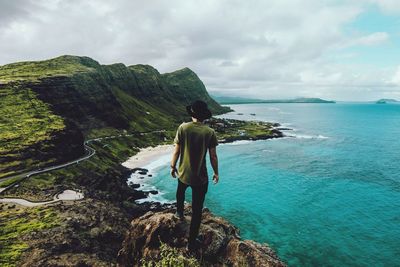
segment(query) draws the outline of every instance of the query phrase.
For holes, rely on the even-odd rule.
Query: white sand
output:
[[[121,165],[131,169],[136,168],[142,168],[149,165],[150,163],[160,157],[168,155],[168,154],[172,156],[173,148],[174,150],[174,145],[158,145],[160,146],[142,148],[137,154],[131,157]]]

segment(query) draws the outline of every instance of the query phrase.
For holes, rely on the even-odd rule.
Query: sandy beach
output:
[[[162,197],[163,193],[161,192],[153,185],[151,183],[152,178],[155,173],[156,169],[169,163],[174,147],[174,145],[170,145],[161,145],[154,147],[149,147],[143,148],[135,155],[131,157],[126,161],[122,165],[130,169],[139,168],[144,168],[148,170],[147,174],[143,174],[140,172],[133,172],[128,180],[128,184],[138,184],[139,186],[138,190],[145,192],[152,192],[157,191],[157,194],[149,193],[147,197],[139,199],[135,201],[136,203],[151,202],[170,203]]]
[[[171,155],[173,151],[174,145],[170,144],[172,145],[161,145],[154,147],[149,147],[143,148],[135,155],[131,157],[126,161],[122,164],[123,166],[131,169],[138,168],[142,168],[148,165],[156,159],[163,156],[170,154]]]

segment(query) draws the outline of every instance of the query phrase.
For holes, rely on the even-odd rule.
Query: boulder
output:
[[[133,168],[132,171],[133,173],[140,172],[146,172],[147,174],[148,170],[149,169],[143,168]]]
[[[160,211],[152,211],[148,212],[142,216],[134,219],[131,223],[131,227],[126,236],[121,249],[118,254],[117,262],[119,266],[139,266],[142,259],[161,260],[160,251],[160,247],[162,243],[176,249],[185,257],[192,257],[185,248],[187,244],[187,236],[189,231],[190,221],[190,209],[186,208],[184,222],[174,217],[175,209],[170,208]],[[286,266],[267,244],[260,244],[253,241],[241,239],[237,228],[222,218],[215,216],[205,208],[203,215],[202,222],[199,235],[202,240],[200,247],[195,253],[202,265],[221,266]]]
[[[135,189],[140,188],[140,184],[130,183],[129,186],[130,188]]]

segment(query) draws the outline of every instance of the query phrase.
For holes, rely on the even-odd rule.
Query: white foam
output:
[[[265,152],[272,153],[276,151],[265,149],[263,149],[262,152]]]
[[[170,154],[166,154],[161,156],[160,156],[156,158],[156,159],[144,166],[144,168],[148,169],[150,171],[155,171],[161,167],[167,166],[171,158],[171,156]]]
[[[288,134],[285,136],[292,137],[300,139],[329,139],[329,137],[321,135],[313,135],[297,134]]]
[[[238,140],[230,143],[225,143],[222,145],[229,145],[231,146],[240,145],[248,144],[254,141],[248,140]]]
[[[165,198],[163,196],[165,193],[161,191],[156,187],[149,182],[155,177],[155,174],[153,173],[148,172],[148,174],[152,174],[152,177],[148,177],[148,176],[142,179],[139,179],[137,174],[135,173],[134,172],[128,180],[128,181],[133,183],[138,185],[139,183],[140,187],[136,189],[145,192],[152,191],[156,191],[159,193],[155,194],[149,193],[147,197],[142,199],[139,199],[135,201],[136,203],[153,202],[167,203],[171,202],[169,201]]]
[[[135,201],[136,203],[140,204],[148,202],[158,202],[162,204],[170,204],[174,203],[174,201],[170,201],[163,197],[164,193],[158,190],[158,194],[154,194],[148,193],[150,194],[146,197],[148,198],[139,199]]]
[[[128,179],[128,183],[138,184],[141,186],[136,190],[145,191],[154,191],[154,190],[158,192],[158,194],[151,194],[150,192],[146,198],[136,200],[135,202],[139,204],[147,202],[158,202],[163,204],[168,203],[172,203],[163,197],[164,193],[158,189],[158,188],[151,184],[151,182],[157,174],[157,172],[160,168],[168,165],[171,157],[169,154],[164,154],[154,159],[154,160],[142,167],[148,170],[147,174],[142,175],[137,172],[131,174],[130,178]],[[147,176],[151,173],[151,177]]]

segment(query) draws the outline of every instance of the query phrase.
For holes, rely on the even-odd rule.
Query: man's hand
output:
[[[219,175],[214,173],[213,178],[213,183],[216,184],[219,182]]]
[[[216,184],[217,184],[219,180],[218,169],[218,159],[216,151],[216,146],[209,148],[210,161],[214,172],[213,179],[213,183]]]
[[[176,168],[173,168],[171,167],[170,173],[173,178],[176,178],[176,172],[177,172]]]
[[[175,178],[177,177],[177,171],[176,167],[177,161],[180,155],[180,146],[179,144],[175,144],[174,153],[173,151],[171,162],[170,168],[171,166],[170,173],[173,178]]]

